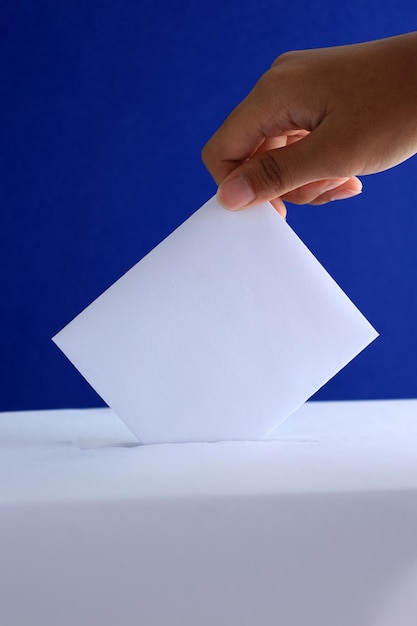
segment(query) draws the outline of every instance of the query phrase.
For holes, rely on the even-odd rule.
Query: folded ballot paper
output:
[[[239,213],[226,211],[212,198],[54,337],[55,342],[105,401],[143,443],[185,442],[262,439],[291,414],[373,340],[377,333],[287,224],[268,203]]]

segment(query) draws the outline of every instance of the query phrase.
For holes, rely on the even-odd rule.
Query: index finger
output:
[[[260,148],[264,142],[278,137],[287,131],[301,129],[290,118],[285,102],[286,83],[284,76],[280,76],[277,71],[268,70],[261,78],[249,94],[232,112],[204,147],[202,153],[202,160],[218,184],[239,165],[253,156]],[[278,143],[272,147],[281,147]]]
[[[254,154],[264,141],[265,137],[259,119],[259,113],[253,105],[250,93],[249,96],[237,106],[207,143],[202,150],[202,159],[204,163],[218,185],[236,167]]]

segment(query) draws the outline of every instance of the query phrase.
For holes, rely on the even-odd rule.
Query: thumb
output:
[[[279,198],[304,185],[319,180],[336,177],[334,161],[328,158],[327,152],[322,145],[320,127],[302,139],[289,145],[264,152],[256,155],[237,167],[223,180],[218,189],[217,198],[220,204],[225,208],[232,210],[237,210]]]

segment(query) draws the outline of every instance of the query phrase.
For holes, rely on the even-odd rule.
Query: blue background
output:
[[[200,148],[278,55],[287,50],[352,43],[417,30],[417,5],[415,1],[353,0],[345,4],[329,0],[320,2],[271,0],[153,1],[101,0],[2,0],[0,7],[0,206],[1,304],[0,311],[1,355],[0,410],[93,406],[102,403],[49,338],[177,226],[216,190],[200,159]],[[288,221],[381,334],[380,338],[315,396],[319,399],[417,397],[416,359],[417,349],[417,211],[416,158],[391,171],[363,179],[365,192],[358,198],[318,208],[289,206]]]

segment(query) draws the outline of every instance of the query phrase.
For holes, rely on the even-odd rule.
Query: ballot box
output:
[[[263,441],[141,445],[110,409],[70,410],[0,414],[0,622],[2,626],[413,626],[417,623],[417,400],[307,403]]]

